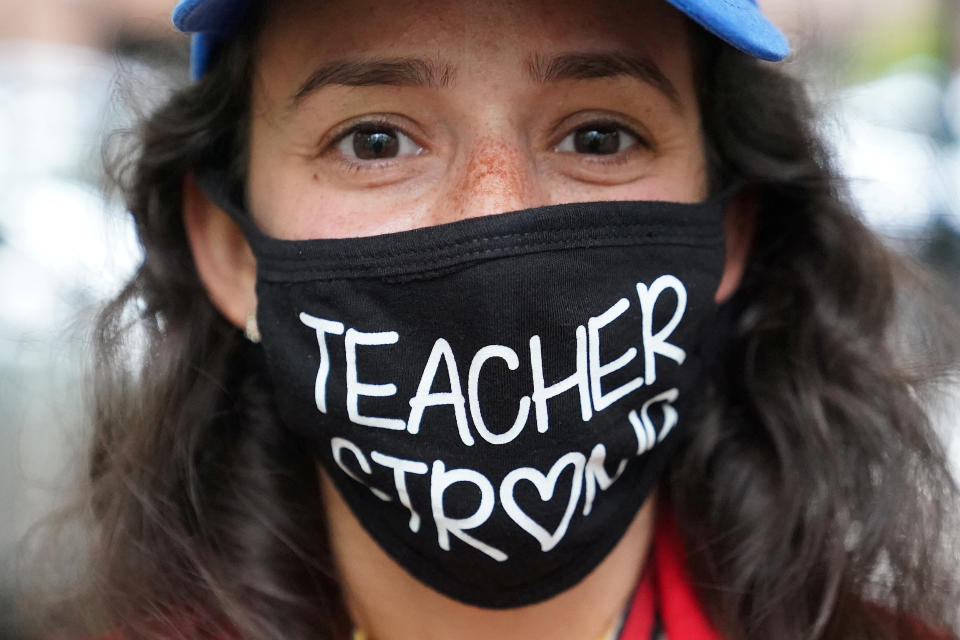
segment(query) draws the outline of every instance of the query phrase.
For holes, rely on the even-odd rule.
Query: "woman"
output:
[[[90,472],[107,624],[124,638],[553,638],[869,638],[949,637],[958,592],[940,556],[956,493],[910,377],[898,364],[891,333],[896,262],[851,214],[817,137],[801,87],[764,62],[784,58],[788,45],[752,2],[575,1],[243,2],[184,0],[174,22],[194,35],[194,80],[142,124],[142,148],[127,172],[128,200],[146,253],[143,265],[98,323],[97,429]]]

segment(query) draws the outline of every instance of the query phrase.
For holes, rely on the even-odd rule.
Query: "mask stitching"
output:
[[[533,236],[579,233],[584,235],[573,238],[557,238],[555,242],[586,241],[610,237],[609,232],[617,231],[619,237],[654,239],[659,233],[704,228],[704,233],[693,236],[707,238],[720,235],[720,221],[711,220],[679,221],[668,223],[643,223],[637,222],[609,223],[599,226],[592,224],[545,229],[463,239],[401,250],[390,248],[352,253],[350,257],[358,259],[373,258],[392,258],[441,251],[453,251],[460,247],[481,243],[489,243],[507,240],[519,240]],[[329,245],[354,240],[366,240],[361,238],[305,240],[281,240],[262,235],[262,239],[252,240],[252,244],[261,245],[257,252],[259,257],[277,260],[286,258],[302,261],[303,252],[312,250],[327,250],[334,255],[337,249]],[[631,236],[620,236],[624,229],[637,229],[643,233]],[[297,256],[288,255],[289,250],[297,250]],[[331,255],[334,260],[342,260],[343,256]],[[326,248],[318,245],[329,244]]]
[[[294,282],[371,278],[406,274],[441,265],[450,267],[484,258],[493,254],[500,254],[506,257],[569,248],[600,248],[607,245],[572,245],[563,241],[544,241],[536,243],[479,249],[451,256],[440,256],[434,258],[388,265],[361,265],[349,268],[327,268],[315,266],[316,262],[291,259],[283,260],[264,260],[259,266],[259,278],[274,282],[290,279]],[[617,241],[618,245],[628,243],[632,246],[660,245],[667,246],[684,246],[708,248],[722,244],[723,236],[714,236],[699,238],[661,238],[633,237],[618,235],[608,235],[589,238],[595,242]],[[518,249],[526,250],[517,254]]]

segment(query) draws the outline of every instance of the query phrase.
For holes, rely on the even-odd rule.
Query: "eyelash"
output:
[[[557,153],[568,153],[578,156],[580,160],[586,162],[613,165],[622,164],[628,161],[635,151],[640,149],[647,150],[654,149],[647,136],[640,133],[633,127],[625,124],[619,120],[608,118],[601,118],[587,120],[577,124],[566,131],[552,147]],[[611,154],[596,154],[578,153],[574,151],[558,151],[560,145],[570,137],[580,131],[591,129],[609,129],[625,133],[636,141],[626,148]]]
[[[599,119],[584,122],[567,131],[551,148],[558,153],[567,153],[578,156],[580,160],[592,163],[614,165],[626,163],[637,148],[649,150],[653,149],[646,136],[640,134],[633,128],[615,119]],[[379,129],[395,132],[408,139],[418,146],[420,152],[425,148],[403,128],[385,118],[375,118],[351,123],[335,134],[330,141],[325,145],[321,154],[336,154],[338,160],[352,171],[376,170],[385,168],[397,162],[400,158],[376,159],[369,160],[353,159],[338,151],[338,147],[351,136],[360,132]],[[558,147],[570,136],[589,128],[602,129],[610,129],[625,133],[636,141],[626,148],[610,154],[598,154],[578,153],[574,151],[558,151]],[[400,157],[420,154],[404,154]]]
[[[356,172],[381,169],[389,166],[397,162],[399,158],[377,159],[371,160],[353,159],[338,151],[340,144],[353,135],[361,132],[380,129],[397,133],[413,142],[422,151],[425,147],[418,142],[414,136],[410,134],[402,127],[386,118],[382,117],[353,122],[334,134],[329,143],[323,145],[321,155],[336,155],[338,161],[346,165],[349,170]],[[406,156],[418,154],[403,154]]]

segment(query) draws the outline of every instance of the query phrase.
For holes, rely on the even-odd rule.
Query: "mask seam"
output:
[[[285,260],[265,259],[259,263],[259,278],[272,282],[282,282],[288,278],[297,278],[294,282],[373,278],[395,275],[414,275],[419,271],[443,265],[446,269],[460,264],[484,259],[492,254],[506,254],[502,257],[516,257],[529,254],[573,248],[589,249],[600,248],[611,244],[587,244],[558,241],[544,241],[512,246],[484,248],[452,256],[443,256],[411,262],[387,265],[365,265],[358,267],[334,269],[313,266],[303,260],[289,259]],[[647,246],[651,245],[700,247],[707,248],[722,244],[724,240],[723,235],[698,238],[669,239],[610,235],[588,238],[594,242],[620,241],[616,244],[635,246]],[[529,251],[516,252],[519,249],[529,249]],[[289,268],[280,267],[286,264]]]
[[[593,225],[569,226],[552,229],[528,231],[456,240],[442,243],[438,242],[430,246],[400,250],[394,249],[370,250],[357,253],[350,256],[357,259],[398,257],[421,254],[441,250],[451,250],[467,245],[513,239],[518,240],[532,236],[541,236],[554,234],[587,233],[587,236],[573,239],[556,238],[555,242],[586,241],[611,237],[607,232],[620,232],[624,229],[635,228],[642,230],[641,234],[630,236],[618,235],[614,237],[642,239],[652,239],[656,234],[671,231],[695,229],[699,227],[705,229],[701,237],[706,238],[721,234],[717,228],[721,225],[718,221],[678,221],[653,225],[634,222],[610,223],[600,226]],[[280,240],[264,235],[265,244],[274,246],[264,246],[261,257],[268,259],[281,259],[302,260],[302,251],[310,249],[309,243],[337,243],[342,240],[365,240],[362,238],[310,240]],[[275,250],[282,250],[285,244],[289,249],[298,251],[298,256],[280,255]]]

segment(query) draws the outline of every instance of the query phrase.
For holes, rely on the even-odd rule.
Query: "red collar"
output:
[[[698,600],[685,565],[685,555],[679,533],[672,517],[667,510],[660,510],[655,528],[650,559],[632,600],[619,640],[650,640],[658,608],[667,640],[722,640],[721,636],[714,630]]]

